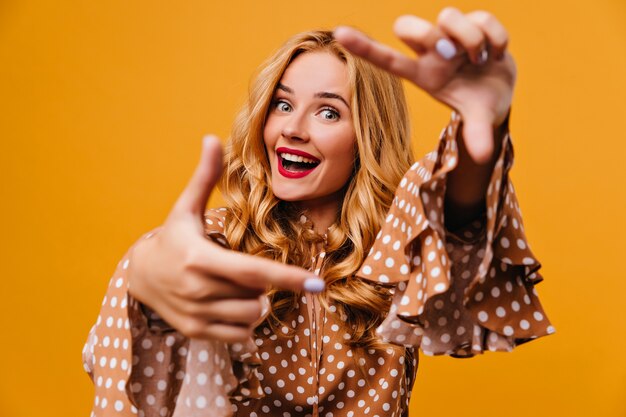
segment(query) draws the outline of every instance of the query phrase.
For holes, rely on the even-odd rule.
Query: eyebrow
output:
[[[350,106],[344,98],[340,95],[335,93],[329,92],[319,92],[314,95],[314,97],[319,98],[324,98],[335,99],[339,100],[345,104],[350,110]],[[294,92],[294,90],[280,83],[277,86],[277,88],[291,94],[295,93]]]

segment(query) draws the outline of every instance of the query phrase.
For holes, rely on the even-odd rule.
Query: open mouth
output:
[[[320,165],[321,161],[313,155],[300,150],[281,147],[276,150],[278,162],[278,172],[284,177],[292,179],[301,178],[308,175],[312,172]]]
[[[287,153],[279,153],[279,160],[281,164],[284,169],[290,172],[303,172],[312,170],[320,164],[320,161],[293,154]]]

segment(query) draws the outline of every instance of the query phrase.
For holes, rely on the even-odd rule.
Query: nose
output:
[[[291,140],[308,142],[310,137],[309,136],[308,129],[306,121],[306,115],[293,112],[289,117],[285,119],[285,123],[283,127],[281,132],[282,136],[286,138]]]

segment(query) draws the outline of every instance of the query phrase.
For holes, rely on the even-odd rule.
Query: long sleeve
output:
[[[462,123],[459,115],[453,113],[450,123],[442,132],[438,148],[413,165],[401,181],[384,224],[370,253],[357,274],[362,278],[394,285],[394,298],[388,315],[377,331],[380,336],[394,343],[420,347],[426,355],[446,354],[457,357],[471,357],[486,350],[497,351],[511,351],[516,345],[555,332],[542,308],[534,286],[543,279],[538,271],[541,265],[531,251],[525,234],[519,206],[508,174],[513,162],[513,149],[507,125],[502,141],[502,148],[491,177],[486,196],[486,212],[482,218],[453,233],[445,229],[443,209],[447,174],[457,166],[458,154],[456,139]]]
[[[136,243],[128,251],[119,263],[111,279],[98,317],[88,336],[83,352],[83,364],[95,385],[93,416],[133,416],[214,417],[232,415],[229,398],[259,398],[262,394],[256,372],[260,359],[256,353],[256,347],[252,341],[247,345],[188,339],[174,329],[154,312],[142,305],[129,294],[127,272]],[[222,233],[224,217],[220,210],[209,210],[205,215],[205,233],[208,239],[225,246],[226,241]],[[139,241],[150,238],[160,230],[156,229],[142,237]]]

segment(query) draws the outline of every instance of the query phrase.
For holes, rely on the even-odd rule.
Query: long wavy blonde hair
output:
[[[373,333],[391,304],[389,290],[354,277],[373,244],[400,180],[413,161],[407,108],[403,88],[398,78],[352,55],[333,39],[331,31],[313,31],[294,35],[263,64],[251,84],[247,102],[237,115],[225,152],[225,165],[220,188],[229,208],[226,237],[233,249],[295,265],[311,267],[312,251],[324,238],[312,230],[311,225],[300,221],[301,213],[290,203],[276,198],[272,190],[270,165],[263,141],[264,124],[278,83],[287,67],[300,53],[323,51],[333,54],[346,64],[352,89],[351,104],[357,152],[353,174],[346,185],[342,204],[335,224],[328,230],[325,249],[326,256],[321,273],[327,284],[323,303],[328,310],[330,301],[335,305],[347,332],[351,335],[350,344],[354,347],[381,348],[385,347]],[[267,322],[274,328],[290,325],[282,319],[295,308],[299,294],[272,289],[270,293],[271,312]]]

